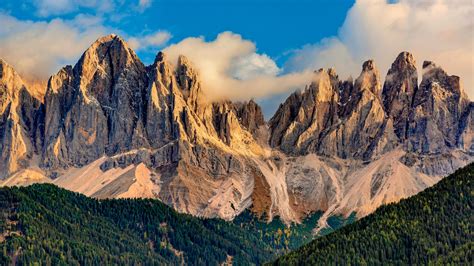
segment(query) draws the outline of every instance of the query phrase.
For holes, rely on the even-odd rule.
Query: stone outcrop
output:
[[[318,151],[318,145],[335,123],[337,123],[337,107],[338,99],[337,76],[333,70],[327,70],[321,69],[315,73],[314,80],[303,92],[294,92],[280,107],[272,118],[269,123],[270,133],[270,144],[274,147],[278,147],[288,154],[305,154]]]
[[[459,135],[463,127],[462,118],[469,108],[470,102],[466,97],[461,88],[459,76],[450,76],[443,70],[432,62],[426,61],[423,64],[423,78],[418,89],[415,93],[413,101],[413,116],[410,122],[408,136],[408,150],[421,153],[436,153],[445,152],[459,146]]]
[[[241,124],[250,132],[254,134],[263,126],[265,125],[264,117],[262,111],[260,107],[254,100],[250,100],[249,102],[237,103],[234,104],[237,115]]]
[[[34,97],[25,85],[18,73],[9,65],[4,61],[0,59],[0,178],[5,178],[10,174],[29,166],[29,162],[35,154],[37,146],[41,145],[42,120],[39,116],[42,106],[40,100]]]
[[[98,40],[84,53],[78,63],[73,67],[67,66],[50,78],[45,98],[45,134],[44,138],[43,161],[44,167],[54,169],[58,167],[83,166],[97,159],[105,154],[109,155],[148,145],[144,135],[145,91],[147,84],[147,77],[145,67],[134,53],[121,38],[115,35],[109,35]]]
[[[408,128],[412,112],[413,112],[413,103],[415,92],[418,92],[418,78],[417,74],[416,63],[412,55],[407,52],[402,52],[396,59],[389,70],[386,77],[382,93],[384,109],[388,116],[392,119],[395,133],[400,140],[405,140],[408,136]]]

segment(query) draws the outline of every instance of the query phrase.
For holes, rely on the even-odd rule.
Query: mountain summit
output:
[[[180,56],[176,66],[168,62],[164,53],[158,53],[153,64],[146,67],[120,36],[110,35],[99,39],[87,49],[75,66],[66,66],[49,79],[46,94],[42,99],[36,98],[12,67],[0,60],[0,170],[2,185],[22,185],[39,182],[48,182],[97,198],[157,198],[179,211],[199,216],[232,219],[246,209],[268,219],[278,216],[288,223],[298,222],[312,212],[325,211],[319,227],[326,226],[325,219],[334,214],[365,216],[382,204],[395,201],[414,194],[436,183],[441,177],[474,160],[474,104],[467,99],[460,86],[459,77],[451,76],[431,62],[424,62],[424,73],[419,86],[414,56],[406,52],[400,53],[382,82],[374,60],[365,61],[358,79],[341,81],[334,69],[319,69],[305,90],[292,93],[267,124],[264,120],[261,109],[254,101],[234,103],[226,100],[210,103],[198,71],[186,57]]]

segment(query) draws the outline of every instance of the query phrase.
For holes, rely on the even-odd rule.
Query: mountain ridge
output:
[[[313,212],[325,211],[319,228],[326,226],[325,218],[335,214],[366,216],[379,206],[414,194],[436,183],[441,177],[474,160],[474,104],[467,99],[459,84],[459,77],[451,76],[432,63],[423,64],[425,72],[419,86],[413,55],[402,51],[391,67],[383,84],[373,59],[364,62],[360,76],[354,80],[341,81],[333,68],[315,71],[314,81],[303,91],[295,92],[282,104],[269,122],[265,123],[260,107],[254,101],[235,103],[227,100],[208,102],[205,93],[205,85],[200,81],[199,72],[186,57],[180,55],[176,67],[168,62],[164,53],[159,52],[151,66],[145,66],[123,39],[113,34],[99,39],[89,47],[75,66],[66,66],[50,78],[44,100],[37,100],[14,70],[2,61],[0,134],[2,141],[2,185],[15,185],[48,182],[97,198],[144,197],[158,198],[178,211],[206,217],[219,217],[229,220],[248,209],[269,219],[279,215],[286,223],[298,222]]]

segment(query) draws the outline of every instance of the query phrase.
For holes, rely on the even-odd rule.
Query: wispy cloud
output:
[[[133,37],[128,38],[128,42],[133,49],[137,50],[156,49],[163,46],[169,41],[172,36],[168,31],[160,31],[162,30],[152,33],[141,36]]]

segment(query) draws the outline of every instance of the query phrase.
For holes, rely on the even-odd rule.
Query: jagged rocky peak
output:
[[[302,92],[298,90],[294,92],[286,99],[284,103],[280,104],[276,112],[270,120],[269,122],[270,136],[269,142],[270,146],[274,147],[278,147],[281,143],[286,131],[291,123],[293,122],[298,114],[299,109],[301,105],[302,97]]]
[[[108,56],[117,57],[117,59],[139,59],[135,53],[129,46],[124,39],[119,36],[115,34],[111,34],[97,39],[84,53],[86,59],[95,60],[99,60],[103,59]]]
[[[164,91],[171,91],[172,87],[177,87],[176,85],[175,70],[168,60],[166,55],[163,51],[158,52],[152,65],[148,67],[148,71],[150,74],[150,80],[151,84],[158,82],[160,84],[155,84],[153,85],[158,86],[158,90]]]
[[[339,83],[337,75],[333,69],[328,70],[320,69],[315,72],[314,79],[308,87],[302,92],[295,92],[280,106],[275,114],[269,122],[270,134],[270,146],[277,147],[288,153],[297,154],[304,154],[316,151],[322,132],[330,128],[337,119],[337,107],[339,100]]]
[[[22,79],[19,74],[15,71],[13,67],[8,64],[7,62],[2,59],[0,59],[0,93],[5,96],[1,96],[0,100],[4,101],[6,96],[6,95],[13,96],[13,94],[18,92],[20,89],[24,88],[24,83]]]
[[[102,93],[101,88],[111,88],[121,78],[127,78],[145,73],[145,67],[134,52],[121,37],[112,34],[100,38],[89,47],[84,53],[76,65],[75,70],[80,79],[81,90],[86,91],[98,96]],[[98,85],[97,81],[106,82]]]
[[[460,104],[464,107],[470,102],[468,99],[461,86],[461,81],[459,76],[453,75],[449,75],[440,67],[433,62],[429,61],[425,61],[423,64],[423,78],[420,84],[420,88],[415,95],[415,100],[414,105],[422,104],[427,98],[434,97],[435,100],[452,101],[452,103]]]
[[[383,88],[382,94],[382,98],[385,111],[389,117],[393,119],[393,124],[396,135],[401,141],[407,138],[409,118],[413,110],[412,106],[414,94],[418,89],[418,79],[415,59],[411,53],[407,52],[402,52],[397,57],[388,71]]]
[[[378,105],[381,94],[381,87],[379,71],[378,71],[373,60],[368,60],[363,63],[361,73],[353,83],[351,77],[346,81],[339,84],[338,91],[340,98],[339,116],[345,119],[357,110],[358,106],[367,104],[369,102],[375,101]]]
[[[381,92],[381,88],[380,75],[378,70],[373,60],[369,60],[364,62],[362,67],[362,71],[360,75],[355,82],[355,87],[360,91],[367,90],[371,92],[376,96],[380,96]]]
[[[173,67],[168,60],[167,56],[164,52],[160,51],[161,52],[158,52],[155,58],[154,63],[148,68],[153,68],[159,72],[161,74],[162,78],[165,78],[170,79],[173,75],[174,77],[174,71]],[[172,80],[168,80],[164,85],[169,85],[170,81]]]
[[[25,85],[19,74],[7,63],[0,58],[0,179],[18,171],[27,166],[35,150],[35,143],[38,124],[40,123],[40,119],[37,119],[38,111],[42,106],[41,102],[33,96]]]
[[[253,99],[247,102],[238,102],[234,104],[236,111],[238,117],[241,124],[250,132],[254,134],[260,127],[265,125],[265,121],[264,118],[263,113],[259,105],[258,105]]]
[[[334,98],[338,93],[338,82],[339,84],[338,76],[334,68],[325,69],[321,68],[315,72],[315,76],[308,89],[303,92],[303,94],[311,95],[315,99],[309,99],[312,97],[303,97],[309,100],[313,100],[323,102],[330,102],[335,100],[337,101],[339,100]]]
[[[10,65],[4,60],[0,58],[0,79],[5,87],[4,89],[8,89],[8,93],[13,94],[17,93],[21,90],[25,90],[32,96],[39,101],[42,102],[46,91],[47,83],[45,80],[42,80],[33,76],[28,77],[22,76]]]
[[[104,154],[109,155],[141,146],[146,147],[148,144],[143,133],[145,118],[145,97],[148,84],[148,79],[146,68],[121,37],[112,34],[98,39],[84,53],[73,69],[65,67],[50,79],[48,91],[45,101],[46,110],[44,118],[47,127],[45,131],[42,164],[46,168],[69,167],[70,165],[81,166],[94,161]]]
[[[194,89],[200,89],[200,83],[198,79],[198,75],[197,71],[187,57],[181,54],[178,58],[177,68],[176,68],[178,84],[182,90],[185,97],[188,97]]]
[[[193,111],[198,112],[201,116],[203,106],[202,105],[206,102],[203,95],[202,86],[199,77],[198,72],[187,57],[183,55],[178,56],[178,61],[176,69],[176,75],[178,84],[186,101],[191,107]]]
[[[447,92],[455,95],[459,97],[465,96],[462,90],[460,81],[460,77],[455,75],[448,75],[441,67],[437,66],[434,62],[430,61],[423,61],[423,79],[419,87],[425,87],[430,85],[434,85]]]
[[[460,146],[459,141],[463,125],[462,120],[463,114],[467,112],[470,102],[465,95],[462,90],[459,76],[449,75],[440,67],[430,61],[423,62],[423,78],[418,89],[415,93],[413,103],[414,109],[412,122],[410,122],[409,135],[409,150],[422,153],[433,153],[446,152],[450,149]]]

